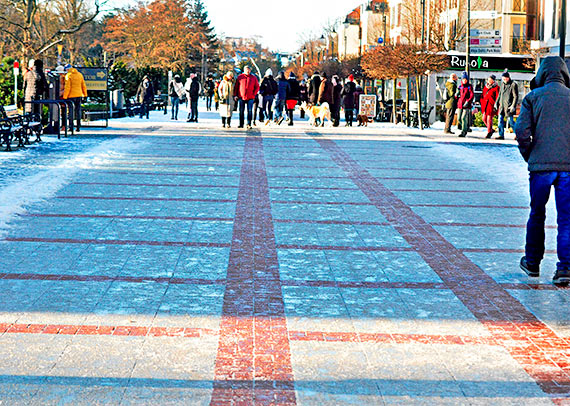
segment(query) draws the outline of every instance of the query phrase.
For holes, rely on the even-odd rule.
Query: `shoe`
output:
[[[567,286],[570,282],[570,270],[566,269],[561,269],[563,270],[557,270],[553,278],[553,283],[556,285],[563,286]]]
[[[292,126],[295,124],[293,122],[289,122],[288,126]]]
[[[253,128],[252,127],[251,124],[248,124],[246,128],[249,130]]]
[[[191,119],[187,119],[187,120],[185,121],[189,123],[193,121]]]
[[[505,140],[505,137],[504,136],[500,136],[495,139],[499,140]]]
[[[277,122],[278,125],[282,125],[281,124],[284,120],[284,119],[282,116]]]
[[[469,133],[471,133],[473,131],[470,127],[467,131]]]
[[[491,133],[493,132],[489,133],[486,135],[486,139],[490,139],[491,138],[493,133]]]
[[[540,274],[540,265],[531,264],[527,262],[527,260],[525,256],[523,256],[520,261],[520,267],[528,276],[533,277],[538,277]]]
[[[463,138],[466,137],[467,133],[466,132],[463,132],[457,136]]]
[[[239,125],[238,128],[242,129],[245,127],[243,125]]]
[[[226,128],[226,124],[224,124],[223,123],[222,128]]]
[[[444,134],[449,135],[455,135],[455,133],[451,131],[444,131]]]

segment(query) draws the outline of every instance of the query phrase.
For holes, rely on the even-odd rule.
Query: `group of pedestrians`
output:
[[[482,90],[480,102],[483,121],[487,129],[487,138],[491,138],[495,132],[493,126],[494,118],[498,116],[498,125],[499,135],[496,139],[504,139],[506,120],[512,130],[515,125],[514,119],[519,97],[519,91],[517,83],[511,79],[509,71],[505,71],[502,75],[500,86],[497,82],[496,76],[491,74]],[[460,131],[459,137],[465,137],[471,131],[472,117],[472,111],[475,100],[475,94],[467,72],[463,72],[460,85],[457,81],[457,75],[453,72],[445,85],[444,98],[446,111],[445,134],[455,134],[450,130],[457,110],[457,126]]]

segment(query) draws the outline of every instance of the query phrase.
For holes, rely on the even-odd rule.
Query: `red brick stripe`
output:
[[[225,248],[232,246],[227,243],[195,242],[167,241],[148,241],[126,240],[115,240],[93,239],[73,239],[51,238],[37,238],[23,237],[17,238],[13,237],[5,238],[5,241],[14,242],[52,243],[75,244],[111,245],[129,245],[152,246],[163,246],[186,247],[202,247]]]
[[[279,269],[263,149],[263,140],[257,137],[246,137],[233,236],[227,273],[227,284],[224,298],[218,351],[215,366],[215,379],[211,405],[253,405],[296,405],[296,398],[284,306],[279,277]]]
[[[570,373],[568,369],[570,362],[570,340],[559,336],[464,255],[387,188],[379,182],[331,140],[314,138],[329,153],[334,161],[347,172],[349,176],[378,208],[384,216],[422,257],[481,323],[487,327],[494,337],[541,387],[544,392],[551,394],[565,394],[570,396]]]

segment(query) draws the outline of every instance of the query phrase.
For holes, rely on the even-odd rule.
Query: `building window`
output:
[[[513,0],[513,12],[524,12],[525,10],[525,1],[523,0]]]

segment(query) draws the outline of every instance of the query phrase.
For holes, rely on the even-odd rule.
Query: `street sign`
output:
[[[384,39],[381,37],[379,38],[378,39],[378,44],[383,44],[384,43]]]
[[[14,76],[18,76],[19,74],[19,62],[17,61],[15,61],[13,66]]]
[[[471,48],[471,54],[500,54],[503,52],[502,51],[500,47],[480,47],[478,48]]]
[[[106,68],[78,68],[79,72],[83,74],[85,80],[86,86],[88,91],[106,91],[108,86],[108,76]]]
[[[502,39],[500,38],[471,38],[470,40],[470,44],[475,47],[479,46],[492,47],[501,47],[502,43]]]
[[[488,10],[490,11],[484,10],[486,11],[471,11],[470,14],[470,18],[473,19],[496,19],[500,17],[499,13],[497,11],[493,10]]]
[[[489,30],[475,29],[471,29],[470,32],[470,36],[473,37],[501,37],[501,31],[499,30]]]

